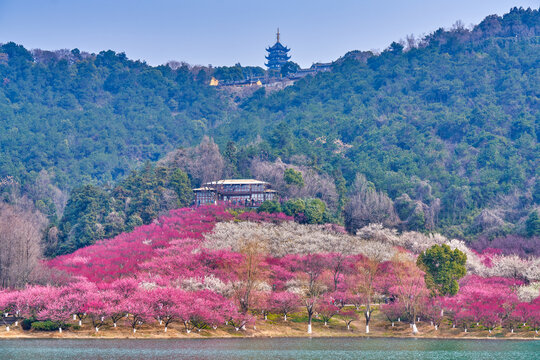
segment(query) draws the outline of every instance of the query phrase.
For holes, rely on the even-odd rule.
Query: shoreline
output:
[[[312,334],[283,336],[263,335],[215,335],[205,336],[201,335],[195,336],[189,336],[185,335],[177,336],[166,336],[155,334],[143,334],[132,336],[101,336],[83,335],[64,333],[49,333],[37,334],[33,333],[31,334],[17,334],[13,336],[5,336],[5,334],[0,334],[0,341],[14,339],[18,340],[35,339],[66,340],[210,340],[217,339],[221,340],[226,339],[290,339],[315,338],[320,339],[324,338],[328,339],[335,338],[345,339],[350,338],[356,338],[363,339],[367,338],[380,339],[409,339],[420,340],[424,339],[435,340],[475,340],[498,341],[540,341],[540,337],[492,337],[470,336],[463,337],[457,336],[434,336],[426,335],[422,336],[388,335],[345,334],[329,335],[322,335]]]

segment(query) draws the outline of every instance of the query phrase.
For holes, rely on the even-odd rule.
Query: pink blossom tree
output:
[[[419,333],[416,324],[418,313],[422,304],[423,304],[429,293],[424,282],[424,273],[412,262],[404,261],[406,262],[395,262],[393,274],[396,285],[391,288],[391,291],[405,307],[408,312],[414,334]]]
[[[188,299],[184,291],[178,289],[168,288],[158,288],[151,291],[149,296],[151,304],[153,308],[153,313],[160,323],[164,325],[164,332],[166,332],[170,324],[181,319],[182,315],[186,313],[187,309],[184,308],[190,305]]]
[[[536,306],[534,304],[526,303],[523,302],[518,304],[512,314],[512,317],[515,318],[519,319],[523,326],[525,326],[527,321],[531,314],[535,311],[539,311],[540,309]]]
[[[102,295],[106,307],[105,311],[111,319],[113,323],[113,327],[116,328],[119,320],[126,316],[126,314],[122,306],[123,301],[127,299],[114,290],[108,290],[110,291],[105,291]]]
[[[350,309],[344,310],[346,309],[341,309],[339,313],[340,315],[344,320],[347,326],[347,330],[350,330],[350,325],[353,321],[357,321],[358,319],[358,314],[354,309]]]
[[[405,307],[399,301],[395,301],[393,302],[389,302],[391,303],[381,305],[380,309],[381,311],[387,318],[391,323],[392,327],[394,327],[396,321],[400,321],[406,311]]]
[[[324,322],[324,325],[327,326],[329,321],[336,315],[339,313],[339,307],[334,304],[331,298],[327,297],[321,299],[316,308],[318,313]]]
[[[432,298],[424,304],[422,313],[426,318],[430,320],[432,326],[434,326],[435,330],[439,330],[438,329],[443,319],[444,312],[442,303],[440,298]]]
[[[105,323],[105,319],[110,315],[109,310],[110,308],[106,302],[107,296],[102,292],[90,293],[82,310],[87,314],[91,321],[96,333]]]
[[[377,283],[382,272],[381,264],[378,258],[368,258],[366,257],[359,260],[356,265],[357,272],[356,275],[356,281],[355,292],[356,298],[359,303],[363,303],[364,307],[365,328],[367,334],[370,330],[369,326],[373,311],[372,305],[374,301],[374,297],[376,293]]]
[[[16,298],[18,295],[18,291],[0,291],[0,317],[6,328],[6,331],[10,332],[10,323],[8,323],[6,319],[10,314],[18,320],[17,309],[17,305]]]
[[[326,262],[324,256],[317,254],[309,254],[303,256],[297,257],[297,267],[296,269],[300,287],[297,289],[301,295],[305,307],[308,315],[308,334],[312,334],[312,318],[315,311],[316,304],[327,289],[320,280],[320,277],[326,268]]]
[[[271,311],[271,307],[270,298],[273,292],[267,291],[254,291],[252,294],[252,308],[255,312],[259,313],[263,316],[264,320],[267,320],[267,314]]]
[[[535,331],[537,335],[540,330],[540,305],[539,307],[536,303],[535,308],[532,312],[530,312],[528,316],[526,321],[527,325],[531,327],[531,329]]]
[[[283,315],[285,321],[287,321],[287,315],[297,311],[299,307],[300,302],[300,298],[297,294],[286,291],[282,291],[278,292],[274,292],[270,297],[269,303],[272,310],[279,313]]]
[[[48,306],[51,300],[59,299],[60,289],[52,286],[30,286],[25,289],[20,291],[16,299],[16,312],[21,316],[27,318],[37,318],[39,313],[43,311]]]
[[[505,318],[502,322],[503,327],[510,329],[511,333],[514,333],[514,331],[521,323],[522,325],[522,317],[516,312],[512,312],[509,316]]]
[[[186,330],[189,334],[193,328],[199,331],[210,328],[217,328],[217,326],[231,319],[234,314],[236,309],[232,302],[213,292],[208,290],[203,290],[193,294],[191,305],[191,311],[188,312],[189,320],[187,324],[185,322]]]
[[[456,325],[462,327],[464,330],[464,332],[467,332],[470,327],[475,322],[475,315],[470,311],[466,309],[465,309],[455,313],[454,322],[455,320]]]
[[[74,320],[78,319],[79,326],[82,326],[82,322],[88,315],[85,310],[86,304],[89,298],[93,293],[97,292],[97,288],[95,284],[84,280],[69,285],[61,289],[59,296],[61,297],[65,297],[67,301],[70,301],[74,310]]]
[[[62,333],[62,328],[63,324],[69,320],[71,315],[75,312],[75,304],[70,298],[66,297],[60,297],[53,299],[49,299],[49,301],[44,308],[37,314],[38,318],[43,319],[47,319],[52,321],[58,323],[59,328],[59,332]]]
[[[502,311],[502,305],[495,303],[479,303],[476,308],[477,318],[478,320],[489,332],[491,335],[493,329],[500,324],[501,320],[500,315]]]
[[[132,329],[135,334],[137,330],[142,325],[147,322],[151,320],[153,316],[153,310],[151,305],[151,301],[148,292],[143,290],[139,290],[132,296],[128,298],[123,300],[120,304],[120,309],[122,309],[122,312],[128,315],[128,322]]]

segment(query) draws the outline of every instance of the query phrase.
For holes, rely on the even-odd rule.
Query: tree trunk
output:
[[[136,328],[133,328],[133,333],[136,333]]]
[[[79,320],[78,324],[79,322],[79,326],[82,326],[82,320]]]
[[[63,328],[59,327],[59,333],[62,333],[62,329]]]
[[[371,316],[370,307],[369,309],[369,304],[366,305],[366,310],[364,314],[365,315],[366,325],[366,333],[369,333],[369,324]]]
[[[165,326],[164,331],[165,332],[167,332],[167,326]]]
[[[95,327],[95,331],[96,333],[100,330],[99,329],[98,327]]]
[[[287,322],[287,314],[285,314],[284,317],[284,321]]]
[[[10,327],[8,326],[6,326],[6,331],[9,332],[10,331]]]
[[[116,328],[117,327],[117,323],[115,322],[114,321],[113,327]]]
[[[413,323],[413,334],[417,334],[418,333],[418,329],[417,328],[416,323]]]
[[[438,326],[439,325],[435,324],[435,330],[438,330]]]
[[[392,327],[394,327],[395,323],[393,321],[392,323]]]

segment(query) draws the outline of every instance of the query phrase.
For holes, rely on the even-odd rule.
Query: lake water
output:
[[[448,360],[452,359],[527,360],[540,359],[540,341],[447,340],[425,339],[352,338],[244,338],[240,339],[192,339],[138,340],[121,339],[117,340],[36,339],[0,340],[0,360],[65,359],[119,359],[123,360],[142,359],[148,360],[169,359],[316,359],[382,359],[389,360],[412,359],[433,359]]]

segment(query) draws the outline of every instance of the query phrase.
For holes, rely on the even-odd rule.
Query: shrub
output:
[[[32,318],[27,318],[29,319],[23,319],[21,323],[21,325],[22,329],[27,331],[31,329],[32,325],[36,320]]]
[[[57,322],[53,322],[53,321],[48,320],[46,321],[38,321],[32,322],[31,327],[33,330],[40,331],[54,331],[59,329],[59,325]]]

